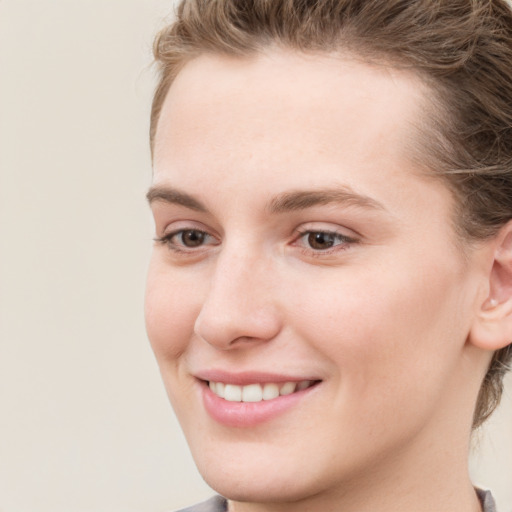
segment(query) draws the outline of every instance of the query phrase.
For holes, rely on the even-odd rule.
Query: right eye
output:
[[[216,241],[214,237],[203,231],[196,229],[180,229],[155,239],[156,242],[167,245],[167,247],[176,252],[190,252],[190,251],[205,245],[216,245]]]

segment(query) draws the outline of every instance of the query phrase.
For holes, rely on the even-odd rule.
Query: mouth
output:
[[[209,388],[216,396],[229,402],[239,402],[254,403],[273,400],[283,396],[287,396],[310,388],[321,382],[317,380],[302,380],[300,381],[277,382],[255,383],[244,385],[240,385],[228,383],[211,381],[207,382]]]
[[[316,393],[317,389],[323,381],[316,378],[290,380],[285,377],[257,374],[250,374],[226,375],[222,372],[212,372],[209,376],[202,375],[198,380],[202,391],[202,400],[206,411],[216,422],[228,427],[244,428],[257,426],[268,422],[303,404],[307,404]]]

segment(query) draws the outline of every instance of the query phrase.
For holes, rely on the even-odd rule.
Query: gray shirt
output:
[[[185,508],[177,512],[227,512],[227,500],[220,496],[215,496],[204,502],[191,507]],[[477,494],[481,502],[483,512],[497,512],[494,500],[490,492],[476,489]]]

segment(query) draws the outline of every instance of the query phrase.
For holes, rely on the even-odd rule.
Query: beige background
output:
[[[173,6],[171,0],[0,0],[0,505],[0,512],[154,512],[175,509],[208,496],[211,492],[197,474],[167,401],[144,333],[142,309],[144,279],[151,239],[151,224],[143,195],[151,177],[147,142],[148,116],[153,80],[149,66],[151,38]],[[505,512],[512,510],[512,400],[509,393],[500,414],[480,437],[479,455],[471,460],[476,482],[493,488]]]

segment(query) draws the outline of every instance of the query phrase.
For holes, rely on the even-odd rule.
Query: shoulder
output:
[[[206,501],[178,511],[176,512],[227,512],[227,500],[220,496],[215,496]]]
[[[482,505],[483,512],[497,512],[495,502],[492,495],[490,491],[487,491],[477,488],[476,491]]]

